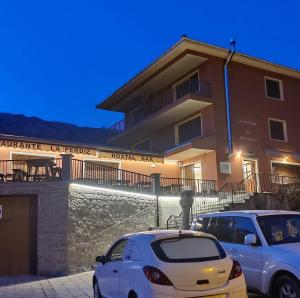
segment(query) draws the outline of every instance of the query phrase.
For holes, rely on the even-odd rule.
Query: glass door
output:
[[[201,163],[194,163],[196,164],[191,164],[183,167],[182,169],[183,185],[185,189],[191,189],[195,191],[196,192],[201,192],[202,187],[201,186],[202,172]]]
[[[257,160],[247,159],[243,159],[243,165],[242,163],[243,169],[243,175],[245,191],[250,192],[256,192],[258,187],[257,175]]]

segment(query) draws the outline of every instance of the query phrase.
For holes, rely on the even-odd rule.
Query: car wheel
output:
[[[298,282],[292,277],[288,276],[282,276],[276,281],[275,292],[276,298],[300,298],[300,286]]]
[[[102,295],[101,295],[99,287],[97,282],[95,282],[93,287],[94,293],[94,298],[102,298]]]

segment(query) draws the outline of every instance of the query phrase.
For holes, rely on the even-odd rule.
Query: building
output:
[[[300,141],[297,137],[300,85],[300,72],[241,54],[183,38],[151,65],[97,106],[101,109],[123,112],[126,118],[112,127],[113,134],[107,146],[102,146],[0,134],[0,260],[0,276],[22,274],[55,275],[66,274],[90,269],[96,255],[104,252],[114,239],[123,234],[147,229],[154,226],[164,227],[178,226],[180,219],[180,196],[183,190],[194,190],[193,213],[239,209],[292,208],[281,196],[293,193],[298,198],[300,166]],[[229,91],[230,97],[226,96],[225,90]]]
[[[228,50],[203,43],[184,37],[149,66],[133,78],[109,97],[99,104],[96,108],[125,113],[125,118],[112,127],[117,134],[108,140],[110,145],[146,150],[163,154],[165,161],[176,162],[181,171],[181,177],[186,178],[216,180],[219,188],[229,182],[238,183],[254,174],[276,174],[280,176],[300,176],[300,141],[298,137],[300,98],[300,71],[281,66],[239,53],[234,54],[228,66],[229,77],[228,82],[230,98],[229,107],[232,115],[227,116],[225,89],[224,66],[229,55]]]

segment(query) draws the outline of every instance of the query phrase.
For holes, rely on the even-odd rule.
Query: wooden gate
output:
[[[0,196],[0,276],[17,275],[32,274],[36,274],[37,268],[37,244],[37,207],[36,198],[33,196]]]

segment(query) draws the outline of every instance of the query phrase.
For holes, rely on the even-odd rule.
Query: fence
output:
[[[72,180],[74,181],[95,184],[107,187],[112,187],[118,189],[129,190],[143,192],[148,193],[152,192],[153,177],[145,175],[107,166],[99,163],[87,161],[78,160],[72,159]]]
[[[195,214],[213,212],[217,212],[231,209],[238,206],[238,209],[242,210],[243,208],[247,208],[248,204],[245,204],[252,194],[257,193],[266,193],[287,195],[295,191],[300,190],[300,178],[298,177],[281,176],[272,174],[263,173],[261,174],[251,174],[239,183],[228,183],[218,190],[214,195],[197,197],[195,196],[191,214]],[[179,228],[181,223],[181,214],[177,215],[171,215],[167,222],[167,228]]]
[[[39,159],[17,160],[0,160],[0,182],[21,182],[44,181],[52,181],[61,179],[62,169],[62,159],[48,158],[46,159]]]
[[[193,190],[196,196],[197,195],[214,194],[216,191],[216,181],[212,180],[191,179],[179,178],[173,178],[161,177],[160,179],[161,193],[164,194],[170,195],[179,194],[183,191],[186,190]]]

